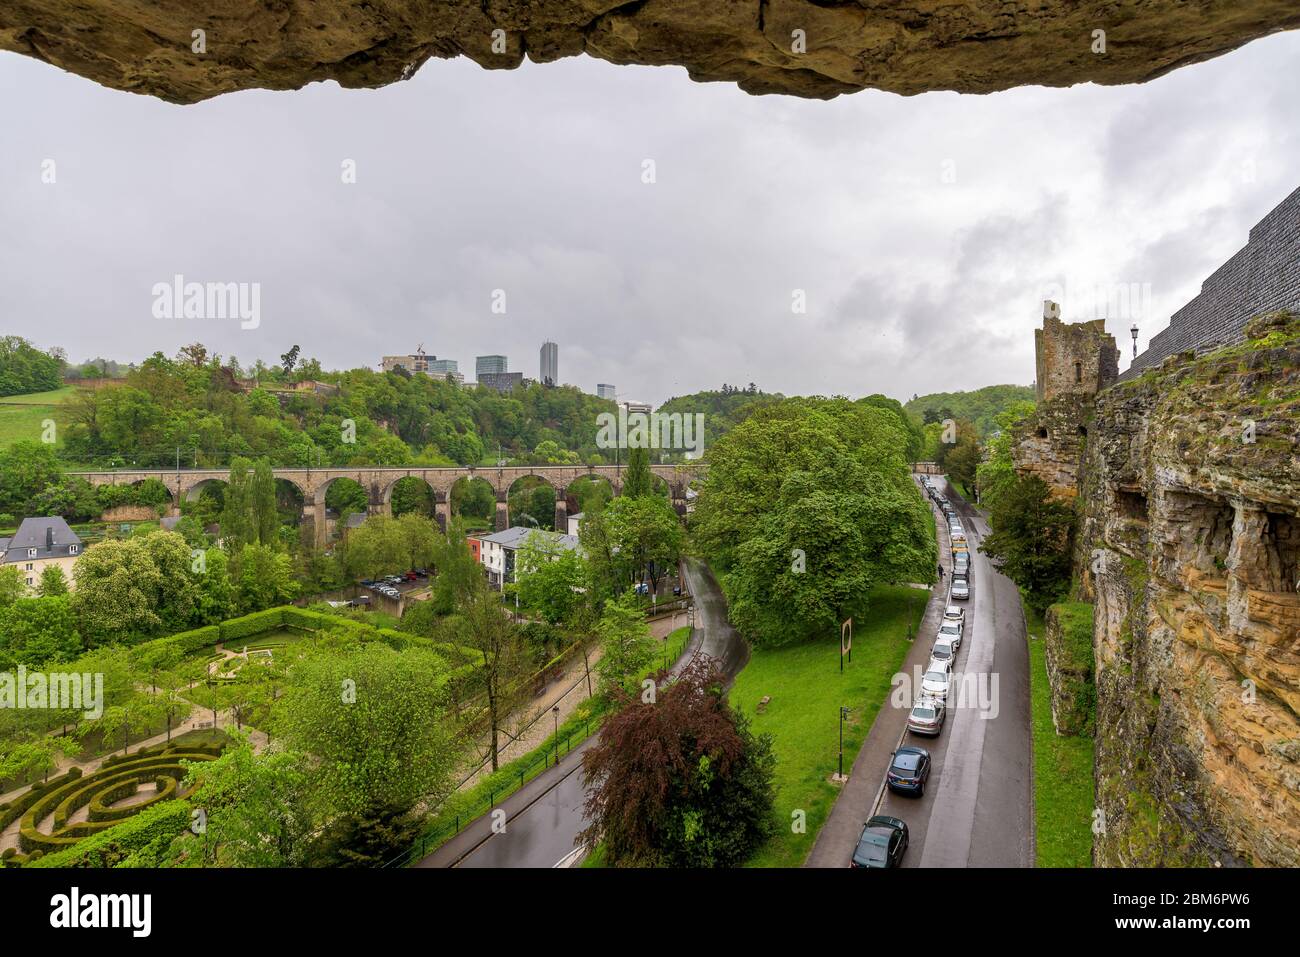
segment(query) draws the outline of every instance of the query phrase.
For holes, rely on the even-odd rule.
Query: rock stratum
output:
[[[1300,7],[1292,0],[712,0],[172,0],[7,0],[0,8],[0,48],[36,58],[106,86],[188,105],[227,92],[249,89],[291,90],[315,81],[334,80],[344,87],[379,87],[409,77],[429,58],[469,57],[485,68],[512,69],[525,58],[543,62],[584,54],[619,64],[682,65],[693,80],[733,82],[748,93],[828,98],[866,88],[908,95],[937,90],[986,93],[1023,85],[1123,84],[1148,81],[1178,67],[1209,59],[1269,33],[1300,27]],[[1096,52],[1098,30],[1105,32],[1105,52]],[[203,30],[203,51],[196,52],[195,30]]]
[[[1180,354],[1135,379],[1099,393],[1079,470],[1081,596],[1095,602],[1096,798],[1106,829],[1094,841],[1094,862],[1101,866],[1244,865],[1300,866],[1300,454],[1300,320],[1283,313],[1262,317],[1247,326],[1245,342],[1198,357]]]

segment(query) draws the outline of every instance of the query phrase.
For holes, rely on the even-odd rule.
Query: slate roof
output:
[[[539,531],[545,536],[563,547],[576,550],[579,546],[579,540],[577,536],[562,534],[521,526],[515,526],[489,535],[479,536],[481,541],[497,544],[506,549],[518,549],[532,531]]]
[[[69,557],[80,553],[81,540],[62,517],[39,517],[24,519],[15,534],[5,545],[3,563]],[[29,549],[36,549],[35,555],[29,555]]]

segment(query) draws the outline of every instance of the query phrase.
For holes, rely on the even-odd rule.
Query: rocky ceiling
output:
[[[613,0],[4,0],[0,5],[0,48],[30,56],[112,88],[188,104],[231,91],[255,88],[286,90],[329,78],[346,87],[378,87],[409,77],[430,57],[467,56],[486,68],[514,68],[526,57],[540,63],[585,53],[617,64],[682,65],[694,80],[735,82],[743,91],[825,98],[872,87],[906,95],[941,89],[981,94],[1022,85],[1066,86],[1087,81],[1108,84],[1143,82],[1185,65],[1211,58],[1271,32],[1300,27],[1298,0],[637,0],[620,3]]]

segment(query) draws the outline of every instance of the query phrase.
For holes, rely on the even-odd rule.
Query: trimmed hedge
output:
[[[275,607],[241,617],[224,621],[219,626],[221,643],[226,643],[245,638],[281,627],[284,623],[284,607]]]
[[[119,793],[127,783],[153,780],[162,774],[180,780],[186,772],[180,764],[181,760],[205,761],[214,759],[210,748],[206,750],[184,748],[144,757],[134,756],[112,765],[108,763],[79,783],[65,783],[61,786],[44,791],[27,809],[22,816],[19,833],[19,845],[26,853],[38,850],[57,852],[74,845],[88,837],[115,824],[113,820],[90,821],[73,824],[65,823],[78,809],[90,803],[102,792],[117,793],[115,800],[134,792],[134,786],[124,793]],[[52,834],[45,834],[38,830],[39,824],[52,813],[54,817]],[[140,806],[146,807],[155,802],[151,801]]]
[[[26,866],[41,867],[75,867],[98,868],[121,866],[157,866],[156,849],[167,845],[188,828],[191,822],[191,808],[184,800],[169,800],[150,806],[133,817],[103,829],[72,846],[35,859],[35,853],[29,857]],[[139,859],[146,848],[155,848],[154,859],[146,862]]]
[[[83,776],[80,767],[74,767],[48,782],[37,782],[26,792],[18,796],[12,803],[0,805],[0,832],[17,820],[22,817],[29,808],[45,793],[51,789],[56,789]]]

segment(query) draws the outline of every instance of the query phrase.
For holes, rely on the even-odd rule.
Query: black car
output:
[[[865,824],[852,858],[851,868],[882,868],[899,867],[909,842],[908,826],[902,820],[886,815],[876,815],[869,819]]]
[[[928,749],[912,746],[904,746],[894,752],[893,760],[887,772],[887,784],[890,790],[902,793],[913,794],[919,797],[923,795],[925,784],[930,772],[931,761]]]

